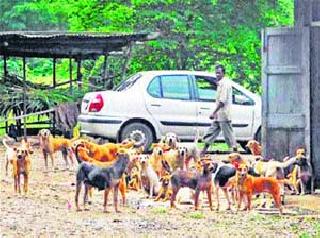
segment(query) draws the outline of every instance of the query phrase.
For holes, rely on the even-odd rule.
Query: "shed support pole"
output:
[[[7,56],[5,55],[3,55],[4,65],[3,64],[4,69],[3,67],[4,73],[4,80],[6,81],[8,75],[7,66]]]
[[[69,58],[69,87],[71,92],[72,90],[72,70],[73,72],[72,63],[72,58]]]
[[[26,109],[26,59],[27,58],[23,57],[23,114],[25,115],[27,114]],[[24,130],[24,138],[26,141],[27,137],[27,134],[26,119],[27,121],[26,117],[23,118]]]
[[[107,53],[104,57],[103,72],[104,87],[105,89],[109,89],[108,87],[110,84],[108,77],[108,55]]]
[[[53,58],[53,88],[56,88],[56,58]]]
[[[82,82],[81,67],[81,59],[77,59],[77,80],[78,88],[82,88]]]

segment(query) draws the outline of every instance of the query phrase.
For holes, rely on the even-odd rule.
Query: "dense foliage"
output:
[[[134,47],[131,61],[127,70],[128,74],[143,70],[180,69],[212,71],[217,62],[226,64],[229,76],[254,92],[261,92],[261,58],[260,54],[261,42],[261,28],[272,26],[293,25],[293,0],[164,0],[80,0],[76,1],[62,0],[18,0],[12,1],[0,0],[0,30],[52,30],[75,31],[122,32],[138,32],[142,31],[153,32],[161,32],[161,36],[156,40]],[[51,80],[52,64],[50,60],[28,60],[28,78],[35,80]],[[83,73],[86,78],[100,74],[103,60],[94,61],[84,62],[84,69]],[[60,61],[58,65],[58,78],[68,78],[67,62]],[[109,63],[112,70],[117,73],[121,68],[122,59],[114,57]],[[10,61],[10,72],[16,72],[21,75],[21,65],[18,60]],[[2,70],[2,64],[0,60],[0,70]]]

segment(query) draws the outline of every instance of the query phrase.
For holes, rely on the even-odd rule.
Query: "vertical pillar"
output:
[[[82,88],[82,82],[81,67],[81,60],[79,57],[77,60],[77,80],[78,88]]]
[[[27,134],[26,119],[25,115],[27,114],[26,109],[26,59],[27,58],[23,57],[23,112],[24,118],[23,116],[24,132],[24,138],[26,141],[27,137]]]
[[[104,57],[103,72],[104,88],[107,89],[109,88],[107,87],[111,84],[110,83],[108,79],[108,55],[107,53]]]
[[[71,92],[72,90],[72,70],[73,72],[72,63],[72,59],[70,56],[69,61],[69,86]]]
[[[53,88],[56,88],[56,58],[53,58]]]

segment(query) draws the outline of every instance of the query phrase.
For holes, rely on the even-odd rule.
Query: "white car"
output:
[[[153,142],[159,139],[168,132],[175,132],[181,140],[194,140],[197,128],[202,136],[204,134],[212,122],[209,118],[214,109],[216,93],[215,75],[207,72],[189,71],[148,71],[138,73],[123,81],[113,90],[87,93],[82,100],[81,113],[78,118],[81,126],[81,133],[93,137],[100,137],[116,141],[120,141],[125,138],[129,137],[139,140],[145,140],[146,145],[150,145]],[[249,139],[258,139],[261,135],[261,100],[260,96],[252,93],[231,80],[233,90],[232,123],[235,132],[236,140],[243,146]],[[217,140],[224,140],[221,134]]]

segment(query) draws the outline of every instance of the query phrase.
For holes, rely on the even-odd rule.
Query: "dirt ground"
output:
[[[209,210],[205,201],[201,210],[196,213],[191,205],[181,205],[176,209],[168,209],[169,202],[155,202],[145,198],[146,194],[131,191],[127,193],[127,203],[125,207],[120,206],[121,214],[115,213],[112,204],[112,195],[109,202],[109,213],[102,213],[102,192],[95,191],[89,211],[76,212],[74,204],[75,182],[75,170],[66,171],[64,163],[59,156],[56,161],[59,170],[51,170],[47,173],[43,172],[44,164],[37,150],[32,159],[32,172],[30,178],[30,192],[26,195],[14,194],[12,176],[6,177],[4,171],[4,154],[3,147],[0,147],[0,182],[0,237],[87,237],[91,236],[98,237],[224,237],[320,237],[320,195],[292,196],[286,196],[285,214],[281,218],[275,210],[270,209],[263,211],[256,209],[250,212],[226,211],[226,204],[224,198],[219,212]]]

